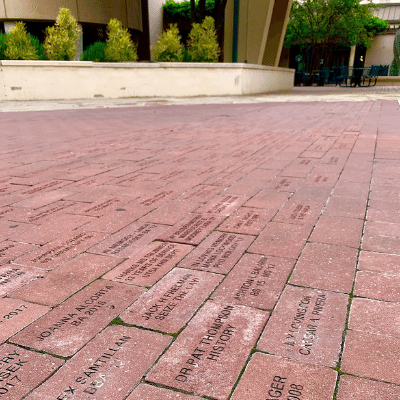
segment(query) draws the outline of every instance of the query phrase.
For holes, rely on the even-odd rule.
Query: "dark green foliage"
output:
[[[81,61],[82,61],[106,62],[105,61],[104,49],[106,45],[106,42],[97,41],[89,46],[83,53],[81,57]]]
[[[191,20],[191,14],[190,1],[185,1],[181,3],[177,2],[173,0],[168,0],[163,6],[163,12],[164,18],[173,19],[174,23],[180,20]],[[206,16],[213,16],[215,5],[215,0],[206,0],[205,6]],[[200,2],[196,1],[196,20],[200,20],[199,3]]]
[[[390,75],[393,76],[399,76],[400,66],[400,29],[396,34],[394,42],[394,45],[393,49],[394,53],[394,58],[391,65],[390,70]]]
[[[0,60],[6,59],[4,53],[6,49],[6,34],[2,33],[0,33]]]
[[[48,60],[45,50],[43,46],[40,42],[38,38],[29,34],[28,35],[32,43],[36,50],[38,57],[39,60]]]

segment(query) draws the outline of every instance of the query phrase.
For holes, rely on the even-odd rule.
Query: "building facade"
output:
[[[375,37],[371,47],[366,51],[365,60],[365,66],[368,67],[372,65],[387,65],[391,67],[395,56],[394,51],[394,42],[396,34],[400,28],[400,1],[380,0],[373,0],[377,7],[374,11],[375,15],[388,23],[390,27],[388,31]]]
[[[108,22],[111,18],[117,18],[129,29],[133,38],[138,44],[138,55],[141,60],[150,60],[150,46],[155,43],[162,30],[162,6],[166,0],[0,0],[0,29],[7,32],[18,21],[24,21],[29,32],[43,42],[45,28],[54,23],[60,7],[68,8],[74,17],[82,27],[83,33],[79,50],[81,51],[96,40],[105,40],[105,29]],[[261,65],[278,66],[292,0],[228,0],[225,15],[224,46],[224,62],[244,62]]]

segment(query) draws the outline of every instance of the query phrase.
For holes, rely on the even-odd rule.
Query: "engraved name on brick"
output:
[[[174,227],[163,236],[164,240],[175,241],[185,243],[199,243],[204,236],[215,226],[220,222],[221,222],[221,218],[215,216],[196,214],[187,221],[185,221],[176,228]]]
[[[312,297],[307,295],[303,296],[300,301],[290,324],[289,330],[287,331],[284,344],[289,347],[288,353],[292,353],[296,351],[302,355],[307,356],[311,354],[313,345],[318,333],[318,327],[324,308],[326,301],[326,293],[319,293],[314,301],[312,301]],[[302,326],[304,332],[300,333]]]
[[[197,257],[197,259],[190,266],[194,268],[209,269],[212,267],[215,268],[219,268],[225,261],[228,258],[244,239],[233,234],[223,233],[210,245],[210,247]]]
[[[22,276],[26,274],[26,272],[20,268],[16,267],[12,267],[14,268],[9,268],[5,270],[0,272],[0,287],[5,286],[10,283],[17,278]]]
[[[55,247],[50,247],[50,249],[42,253],[31,259],[31,263],[36,263],[45,264],[72,250],[77,246],[95,237],[95,233],[88,233],[82,232],[67,240],[61,244]]]
[[[251,296],[256,297],[262,295],[265,286],[268,280],[275,271],[275,264],[271,262],[268,257],[260,258],[249,274],[246,280],[242,281],[239,287],[235,291],[234,299],[240,301],[244,301],[246,297]]]
[[[107,248],[102,251],[103,254],[117,255],[130,246],[145,236],[145,235],[150,233],[157,226],[152,224],[144,224],[137,229],[135,233],[128,234],[120,239],[116,242],[112,244]]]
[[[309,212],[311,208],[309,205],[304,205],[301,204],[297,205],[290,215],[290,219],[293,220],[297,220],[301,221],[306,217]]]
[[[9,400],[22,398],[34,388],[49,376],[62,364],[62,360],[46,355],[33,352],[7,344],[0,346],[0,399],[5,399]]]
[[[175,380],[179,382],[185,382],[197,372],[194,371],[207,361],[217,361],[226,349],[229,348],[229,344],[233,339],[237,331],[236,327],[230,324],[228,320],[232,310],[234,309],[234,306],[228,305],[221,309],[218,315],[213,322],[208,328],[204,335],[199,342],[190,352],[190,354],[175,376]]]

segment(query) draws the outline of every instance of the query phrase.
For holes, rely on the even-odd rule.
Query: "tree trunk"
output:
[[[196,15],[195,0],[190,0],[191,10],[191,21],[192,23],[196,22]]]
[[[224,32],[224,28],[225,10],[227,2],[227,0],[215,0],[215,4],[214,15],[216,30],[218,38],[219,46],[221,50],[220,59],[220,61],[223,61],[223,54]]]
[[[201,22],[203,21],[206,15],[206,0],[199,0],[199,11]]]

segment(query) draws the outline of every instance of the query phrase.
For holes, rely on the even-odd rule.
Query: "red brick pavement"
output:
[[[0,400],[39,399],[153,400],[164,399],[263,400],[267,399],[308,400],[394,400],[400,397],[400,109],[397,101],[378,100],[359,102],[320,102],[168,106],[93,110],[2,113],[0,121]]]

